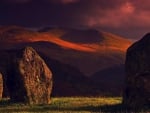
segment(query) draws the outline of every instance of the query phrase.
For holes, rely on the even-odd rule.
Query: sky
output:
[[[150,31],[150,0],[0,0],[0,25],[17,25],[31,28],[52,27],[57,27],[82,28],[92,28],[97,29],[103,31],[110,32],[124,37],[129,38],[134,40],[139,39],[148,32]]]

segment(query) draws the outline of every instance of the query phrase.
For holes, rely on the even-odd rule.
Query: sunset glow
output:
[[[67,41],[63,40],[59,37],[57,37],[51,34],[41,33],[43,34],[40,34],[35,37],[32,36],[27,38],[26,39],[26,35],[19,35],[15,37],[15,42],[13,42],[13,39],[11,43],[16,43],[20,42],[18,43],[27,42],[38,42],[43,41],[53,43],[65,49],[70,49],[78,51],[89,52],[99,52],[104,53],[109,51],[113,51],[115,50],[125,52],[127,48],[131,45],[131,42],[126,40],[121,39],[120,37],[115,36],[111,35],[113,34],[104,33],[104,34],[106,37],[104,38],[106,39],[101,42],[97,43],[82,43],[80,44]],[[126,43],[123,42],[125,41]],[[111,36],[112,38],[110,38]],[[116,37],[114,38],[112,37]]]
[[[125,6],[124,4],[122,8],[121,7],[122,12],[132,14],[133,13],[135,9],[133,5],[131,3],[127,2],[126,4],[125,2]]]

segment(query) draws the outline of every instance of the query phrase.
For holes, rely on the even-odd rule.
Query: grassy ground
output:
[[[42,113],[40,112],[51,113],[150,113],[150,109],[131,112],[132,111],[127,111],[121,104],[122,99],[118,97],[119,98],[93,98],[81,97],[78,97],[74,98],[52,98],[52,103],[49,105],[33,105],[35,106],[28,105],[11,103],[8,99],[4,99],[1,101],[0,102],[0,113],[8,113],[13,112],[13,113],[17,112],[20,113],[24,113],[33,112],[31,113],[37,112]]]

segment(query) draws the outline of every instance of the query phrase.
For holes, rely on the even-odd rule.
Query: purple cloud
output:
[[[84,27],[97,28],[102,30],[111,32],[122,35],[128,37],[138,37],[149,31],[150,27],[150,20],[149,22],[150,16],[150,6],[149,8],[150,1],[146,0],[142,1],[143,0],[108,0],[110,1],[102,0],[2,0],[4,1],[0,1],[0,7],[2,7],[2,10],[0,10],[0,14],[3,15],[0,19],[0,24],[3,25],[7,25],[12,24],[21,25],[29,27],[53,26],[74,27]],[[7,3],[19,3],[16,5],[7,5]]]

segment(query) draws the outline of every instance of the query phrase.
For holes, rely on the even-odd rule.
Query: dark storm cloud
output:
[[[2,10],[0,10],[1,15],[3,15],[1,18],[0,16],[1,24],[14,24],[26,26],[33,27],[38,27],[42,25],[44,26],[47,25],[60,25],[62,23],[68,23],[64,21],[68,18],[69,14],[69,11],[66,11],[67,8],[62,5],[58,4],[54,4],[47,2],[49,1],[43,0],[31,0],[30,2],[22,4],[16,4],[15,2],[10,4],[11,3],[7,4],[6,3],[0,4]]]
[[[148,0],[132,0],[130,1],[133,5],[138,11],[143,10],[150,10],[149,4],[150,6],[150,1]]]
[[[52,2],[52,3],[62,3],[62,4],[69,4],[69,3],[74,3],[80,1],[80,0],[43,0],[44,1]],[[1,0],[1,2],[3,2],[3,3],[14,3],[15,4],[15,3],[27,3],[27,2],[35,1],[36,2],[37,0]],[[38,1],[40,1],[38,0]],[[42,0],[41,1],[42,1]]]
[[[125,36],[130,37],[137,37],[144,34],[146,31],[147,33],[150,28],[150,20],[149,22],[150,17],[149,12],[150,14],[150,6],[149,8],[150,1],[146,0],[142,1],[143,0],[108,0],[110,1],[102,0],[0,0],[0,9],[1,7],[0,14],[2,15],[0,18],[0,24],[3,25],[11,25],[9,24],[21,25],[29,27],[51,26],[74,27],[85,27],[96,28],[115,33]]]
[[[150,16],[150,6],[149,8],[150,1],[146,0],[145,1],[139,0],[109,0],[109,2],[105,0],[106,1],[102,0],[98,1],[97,2],[93,0],[93,4],[92,2],[88,2],[92,4],[93,5],[89,5],[89,9],[87,13],[85,9],[85,11],[81,14],[85,14],[82,17],[83,23],[81,24],[87,25],[90,27],[99,28],[103,30],[104,30],[116,33],[124,36],[133,38],[133,37],[137,38],[140,37],[147,32],[149,32],[150,26],[150,20],[149,22]]]
[[[81,0],[47,0],[47,1],[55,3],[58,3],[67,4],[79,2]]]
[[[9,3],[7,4],[14,3],[12,4],[19,3],[26,3],[32,1],[30,0],[1,0],[2,3]]]

